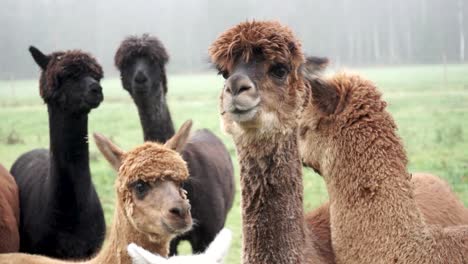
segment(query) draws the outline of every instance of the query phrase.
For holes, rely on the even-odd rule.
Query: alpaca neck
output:
[[[402,144],[392,129],[385,132],[368,137],[368,133],[364,133],[359,139],[345,140],[336,144],[342,149],[334,154],[335,159],[324,174],[330,199],[330,216],[332,237],[337,238],[333,242],[337,257],[341,262],[360,256],[370,257],[365,252],[370,248],[374,248],[376,244],[386,252],[398,252],[397,248],[401,245],[402,236],[409,240],[412,233],[421,231],[424,227],[423,221],[414,199],[410,176],[406,169],[406,156]],[[360,241],[350,247],[350,241]],[[376,252],[375,257],[385,256]],[[353,145],[352,142],[359,142],[359,146]],[[384,125],[379,128],[384,129]],[[372,142],[369,138],[373,138]]]
[[[169,252],[169,246],[171,238],[162,238],[155,242],[150,240],[148,236],[136,230],[127,219],[119,204],[116,204],[115,209],[113,222],[107,243],[97,256],[89,261],[90,264],[112,263],[119,264],[133,264],[127,252],[127,246],[132,242],[140,246],[153,253],[159,254],[164,257],[167,257]]]
[[[138,109],[141,124],[143,128],[144,140],[147,141],[166,142],[175,133],[171,117],[166,101],[165,94],[159,95],[149,94],[151,95],[137,96],[133,97]]]
[[[304,227],[303,204],[302,168],[298,151],[296,129],[286,134],[277,135],[274,139],[265,139],[253,140],[247,143],[235,139],[241,168],[242,217],[243,223],[243,263],[303,263],[303,254],[305,243],[305,232]]]
[[[64,212],[72,210],[78,210],[87,204],[79,204],[80,201],[87,200],[82,198],[87,196],[92,189],[92,186],[89,163],[88,138],[88,118],[87,114],[78,114],[74,115],[66,113],[62,110],[49,105],[48,109],[49,113],[50,139],[50,176],[48,184],[51,185],[50,201],[62,208]],[[76,201],[77,204],[70,204],[71,201]],[[59,203],[64,200],[63,206]]]

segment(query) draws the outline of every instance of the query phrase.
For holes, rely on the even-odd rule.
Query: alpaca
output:
[[[45,55],[35,47],[29,47],[32,57],[42,70],[40,81],[40,94],[48,108],[49,121],[50,151],[45,149],[36,149],[28,152],[19,157],[12,166],[11,173],[16,180],[20,193],[20,251],[35,254],[40,254],[63,259],[78,259],[94,255],[101,246],[105,236],[105,222],[102,208],[91,179],[89,164],[88,138],[88,115],[91,110],[99,106],[103,99],[102,89],[99,83],[103,73],[101,67],[91,55],[77,50],[62,52],[55,52],[49,55]]]
[[[220,107],[223,129],[234,138],[241,169],[241,197],[243,237],[243,263],[329,263],[319,253],[316,247],[316,237],[306,229],[303,208],[303,198],[302,169],[298,146],[298,119],[303,108],[306,87],[300,71],[301,65],[305,62],[300,43],[289,28],[277,22],[265,21],[253,21],[239,24],[225,32],[215,40],[209,49],[211,60],[226,80],[220,99]]]
[[[197,224],[190,232],[171,241],[171,255],[177,254],[177,246],[181,240],[189,240],[194,253],[199,253],[204,251],[217,234],[224,226],[227,214],[232,206],[235,192],[233,165],[229,153],[221,140],[207,129],[203,129],[195,132],[181,154],[186,162],[187,161],[191,179],[184,183],[184,188],[188,191],[187,195],[192,205],[191,213]],[[122,42],[115,55],[115,64],[121,74],[122,86],[127,90],[137,106],[142,127],[145,141],[164,142],[174,134],[172,119],[167,105],[166,96],[168,90],[165,66],[169,59],[168,55],[162,43],[156,38],[146,34],[141,37],[129,37]]]
[[[416,204],[420,211],[426,223],[436,225],[443,227],[447,227],[459,225],[468,225],[468,211],[460,200],[451,189],[448,183],[436,176],[426,173],[413,173],[411,181],[414,191],[414,197]],[[317,238],[317,248],[322,256],[324,256],[333,263],[335,263],[335,256],[332,245],[330,222],[329,203],[327,202],[305,215],[308,228]]]
[[[99,133],[94,135],[98,147],[111,164],[119,167],[119,173],[115,183],[116,201],[113,224],[110,230],[108,241],[100,252],[91,259],[78,262],[74,261],[58,260],[42,256],[17,253],[5,254],[0,254],[0,264],[14,264],[18,263],[45,264],[83,263],[92,264],[131,264],[132,260],[126,252],[127,244],[134,242],[146,248],[163,256],[167,256],[171,239],[191,228],[192,220],[190,213],[190,205],[181,186],[182,182],[188,178],[188,170],[185,162],[178,153],[184,146],[190,132],[191,121],[184,124],[176,134],[163,145],[158,143],[148,142],[135,148],[129,152],[125,152]]]
[[[230,244],[232,237],[231,230],[224,228],[216,237],[211,243],[205,252],[201,254],[188,256],[174,256],[167,259],[155,254],[149,252],[133,243],[128,246],[127,250],[133,261],[133,264],[165,264],[163,263],[172,264],[219,264],[223,263],[223,260],[227,254]]]
[[[19,228],[19,197],[17,185],[10,173],[0,164],[0,239],[0,253],[17,252],[19,249],[20,240],[18,226]]]
[[[330,198],[330,218],[332,243],[337,263],[465,263],[468,258],[468,226],[462,226],[445,228],[426,224],[416,201],[410,174],[406,171],[407,157],[400,139],[396,133],[396,126],[390,114],[385,110],[386,104],[381,98],[381,94],[371,82],[359,76],[342,73],[328,79],[318,78],[311,81],[309,97],[300,119],[300,151],[306,162],[321,172],[325,180]]]

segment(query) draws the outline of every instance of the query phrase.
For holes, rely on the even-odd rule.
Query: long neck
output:
[[[49,105],[48,109],[49,113],[50,139],[50,176],[48,184],[50,185],[52,191],[49,193],[50,201],[54,203],[59,207],[64,206],[64,211],[78,209],[87,204],[80,204],[92,189],[92,185],[90,173],[88,143],[87,114],[79,114],[75,115],[66,113],[62,110]],[[77,208],[73,208],[74,204],[69,204],[70,201],[76,201]],[[65,204],[61,205],[60,201],[65,201]]]
[[[382,257],[389,252],[399,252],[402,236],[409,239],[415,236],[410,235],[423,230],[423,221],[415,203],[409,174],[406,169],[407,161],[403,147],[393,128],[387,128],[383,123],[370,137],[368,131],[355,131],[347,135],[353,134],[355,138],[351,139],[341,139],[329,153],[335,159],[324,173],[330,198],[330,211],[332,235],[335,239],[333,243],[337,259],[346,263],[357,256],[371,258],[364,252],[378,244],[383,251],[372,255],[383,258],[375,262],[389,260]]]
[[[128,256],[127,249],[128,244],[132,243],[132,242],[140,246],[153,253],[156,253],[164,257],[167,257],[169,250],[170,238],[165,239],[161,239],[157,241],[150,241],[147,235],[135,230],[133,226],[128,221],[120,205],[116,203],[113,224],[108,239],[108,241],[104,247],[97,256],[88,262],[92,264],[110,263],[121,264],[132,264],[131,258]]]
[[[305,232],[304,227],[303,204],[302,168],[298,151],[296,129],[289,134],[279,135],[273,139],[257,140],[245,144],[235,139],[240,160],[241,177],[242,210],[243,232],[243,263],[303,263],[303,251],[305,244]]]
[[[159,96],[152,94],[146,96],[135,96],[133,97],[138,109],[141,124],[143,128],[144,138],[145,141],[165,142],[175,134],[174,129],[170,113],[167,105],[165,96],[164,94]]]

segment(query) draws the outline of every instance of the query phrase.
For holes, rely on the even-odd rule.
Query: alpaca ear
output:
[[[329,64],[329,59],[325,57],[320,57],[310,56],[306,58],[306,62],[302,65],[302,72],[305,78],[311,81],[320,77]]]
[[[106,159],[116,171],[118,171],[122,162],[123,157],[125,153],[125,152],[107,138],[101,134],[97,133],[93,133],[93,136],[95,140],[95,142],[98,148],[103,155]]]
[[[133,243],[132,243],[127,246],[127,251],[132,260],[132,264],[157,264],[168,263],[168,260],[156,254],[152,254],[152,253],[140,247]]]
[[[324,113],[329,115],[335,113],[340,99],[338,91],[331,85],[325,80],[318,78],[309,81],[311,87],[312,95],[311,93],[312,99],[312,103],[320,109]]]
[[[164,145],[167,147],[180,153],[182,152],[189,137],[191,128],[192,126],[192,122],[191,120],[187,120],[179,129],[175,135],[167,141]]]
[[[45,70],[50,60],[50,57],[42,53],[40,50],[33,46],[30,46],[29,48],[29,52],[30,52],[35,62],[40,66],[42,70]]]
[[[232,238],[232,232],[228,229],[227,228],[223,228],[211,243],[205,252],[205,254],[210,256],[211,257],[215,258],[217,264],[218,263],[223,263],[223,261],[227,254],[229,250]]]

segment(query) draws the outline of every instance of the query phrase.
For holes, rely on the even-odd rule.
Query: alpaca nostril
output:
[[[240,94],[249,90],[253,87],[250,86],[241,86],[239,89],[237,94]]]
[[[185,213],[185,211],[180,207],[174,207],[175,208],[171,208],[169,211],[172,215],[180,217],[184,217]]]
[[[147,78],[140,70],[135,77],[134,80],[136,83],[143,84],[147,82]]]
[[[94,94],[98,94],[102,92],[102,88],[98,83],[94,83],[90,85],[90,92]]]

